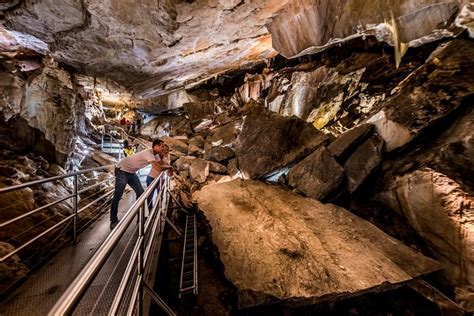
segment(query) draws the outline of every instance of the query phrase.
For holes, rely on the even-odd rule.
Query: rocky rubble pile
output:
[[[3,136],[0,141],[0,188],[65,174],[66,172],[60,165],[32,153],[26,153],[22,144],[17,142],[8,132],[8,127],[0,123],[0,132]],[[69,196],[74,189],[72,177],[14,191],[0,194],[0,222],[3,223],[43,206],[54,202],[63,197]],[[10,224],[0,230],[0,255],[4,256],[30,240],[68,216],[72,214],[72,200],[68,199],[63,202],[52,206]],[[2,295],[11,290],[13,285],[26,276],[31,268],[35,268],[40,262],[41,257],[45,255],[50,247],[51,233],[41,238],[20,252],[0,265],[0,275],[2,279],[0,290]],[[94,184],[105,179],[110,176],[107,172],[94,172],[84,176],[79,177],[79,188]],[[100,190],[110,189],[110,184],[105,183],[100,186],[86,192],[78,198],[79,207],[92,201],[86,197],[94,193],[97,198]],[[96,215],[92,209],[88,209],[79,215],[79,223],[86,222]],[[69,236],[63,235],[56,243],[66,240]]]
[[[282,80],[282,76],[271,75],[267,72],[257,78],[261,81],[256,89],[250,88],[254,84],[247,78],[245,84],[248,88],[238,88],[233,95],[212,97],[188,104],[184,110],[193,121],[188,123],[186,131],[169,143],[173,150],[173,163],[177,170],[184,189],[193,192],[209,184],[228,181],[235,178],[258,179],[277,182],[284,187],[311,198],[347,205],[347,201],[363,199],[367,206],[374,202],[381,202],[404,217],[425,242],[431,255],[445,264],[446,268],[441,275],[448,287],[457,293],[456,300],[468,310],[473,309],[471,276],[474,262],[471,254],[473,234],[473,175],[472,100],[474,86],[469,78],[474,77],[473,41],[455,40],[441,45],[430,54],[424,63],[386,72],[370,79],[368,72],[376,64],[385,61],[359,55],[350,57],[365,65],[363,73],[344,79],[341,84],[331,86],[335,93],[325,88],[314,94],[323,99],[316,100],[307,93],[317,85],[296,79],[290,84],[297,89],[301,82],[307,86],[297,99],[291,97],[292,90],[264,89]],[[273,90],[298,109],[313,108],[299,113],[319,112],[325,103],[328,108],[315,116],[289,116],[292,112],[278,110],[268,102]],[[343,114],[347,104],[358,104],[358,116]],[[388,82],[383,97],[379,97],[383,88],[376,83],[382,78]],[[301,70],[306,75],[317,78],[313,68]],[[364,109],[364,97],[374,100],[369,108]],[[323,126],[319,125],[329,113],[333,113]],[[321,82],[326,85],[327,72]],[[331,128],[340,125],[341,129]]]

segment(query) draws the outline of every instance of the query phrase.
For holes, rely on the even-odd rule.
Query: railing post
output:
[[[144,245],[145,240],[144,227],[145,221],[144,216],[144,212],[146,200],[145,200],[144,204],[141,205],[139,209],[139,224],[138,235],[139,233],[138,239],[140,243],[139,247],[138,260],[138,264],[137,271],[140,284],[139,287],[137,307],[137,315],[142,316],[143,314],[144,302],[143,297],[144,299],[144,250],[145,252]]]
[[[78,206],[78,175],[74,175],[74,187],[73,206],[73,210],[74,214],[73,221],[73,243],[76,243],[77,241],[77,226]]]

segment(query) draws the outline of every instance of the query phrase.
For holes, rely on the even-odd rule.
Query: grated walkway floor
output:
[[[33,315],[46,315],[78,273],[110,233],[109,222],[109,213],[107,212],[77,237],[79,241],[76,245],[69,245],[57,254],[50,262],[35,273],[21,286],[0,304],[0,315],[28,316]],[[120,241],[116,249],[111,255],[76,310],[75,315],[103,315],[112,302],[115,290],[125,269],[136,239],[135,231],[137,226],[135,220]],[[119,206],[119,219],[128,210],[135,200],[135,195],[133,191],[124,194]]]

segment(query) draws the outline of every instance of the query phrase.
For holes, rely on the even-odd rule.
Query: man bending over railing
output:
[[[144,191],[144,190],[136,173],[139,170],[150,164],[156,169],[171,169],[172,167],[165,163],[160,159],[160,155],[164,150],[166,145],[161,139],[155,139],[152,144],[152,148],[143,150],[138,153],[123,159],[119,162],[115,169],[115,190],[111,206],[110,219],[110,228],[113,229],[118,224],[119,220],[117,215],[118,211],[118,205],[127,184],[130,185],[135,192],[137,199]]]

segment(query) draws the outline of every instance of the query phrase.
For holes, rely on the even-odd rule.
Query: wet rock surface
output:
[[[386,235],[372,225],[341,208],[329,204],[325,205],[315,200],[301,197],[288,191],[253,180],[238,180],[230,182],[207,186],[192,195],[209,224],[213,243],[217,246],[227,279],[231,281],[238,290],[239,307],[251,306],[274,300],[292,300],[317,302],[333,297],[356,295],[360,291],[375,290],[380,287],[389,288],[400,282],[408,281],[417,276],[439,269],[440,265],[434,261],[419,254]]]
[[[235,150],[240,170],[246,175],[251,178],[257,178],[285,166],[298,159],[302,158],[310,153],[327,141],[327,137],[311,125],[295,117],[282,117],[260,107],[257,107],[249,113],[245,119],[244,124],[235,145]]]

